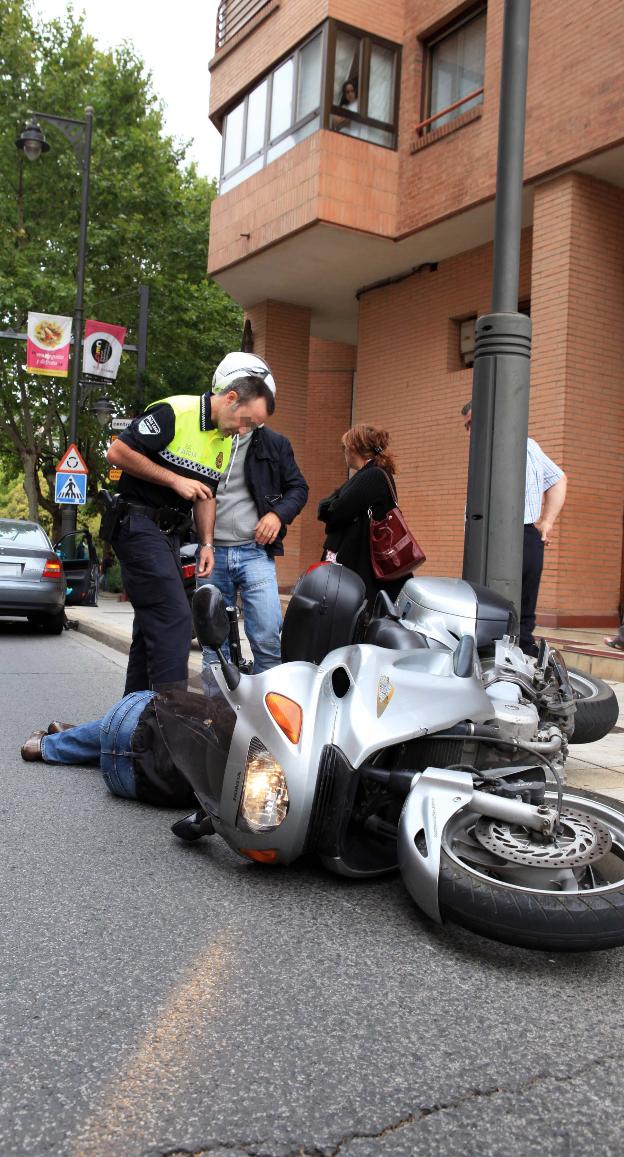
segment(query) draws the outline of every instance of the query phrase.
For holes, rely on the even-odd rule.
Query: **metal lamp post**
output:
[[[80,384],[81,356],[84,321],[84,289],[87,235],[93,108],[89,105],[85,110],[85,121],[42,113],[31,113],[32,119],[16,141],[17,148],[22,150],[28,159],[33,161],[50,148],[37,121],[43,120],[56,126],[71,144],[77,159],[82,176],[78,256],[76,278],[76,299],[73,330],[74,341],[73,348],[69,426],[69,442],[77,443]],[[63,506],[61,514],[61,526],[63,534],[74,532],[76,525],[76,506]]]
[[[477,321],[472,403],[472,414],[463,574],[466,579],[492,588],[512,601],[520,612],[530,367],[531,321],[517,311],[522,210],[522,194],[530,0],[505,0],[500,102],[492,302],[492,312]]]

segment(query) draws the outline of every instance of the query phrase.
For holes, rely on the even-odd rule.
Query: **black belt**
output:
[[[191,515],[168,507],[156,508],[131,502],[124,499],[123,503],[126,512],[145,516],[152,520],[158,527],[166,533],[171,533],[187,529],[191,523]]]

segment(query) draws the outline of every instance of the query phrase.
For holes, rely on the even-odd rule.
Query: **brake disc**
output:
[[[612,845],[612,838],[608,829],[585,814],[572,809],[561,814],[559,830],[548,842],[540,842],[537,834],[521,826],[504,821],[492,820],[485,816],[480,817],[474,828],[474,834],[479,843],[489,851],[509,861],[523,866],[564,867],[582,866],[600,859],[609,852]]]

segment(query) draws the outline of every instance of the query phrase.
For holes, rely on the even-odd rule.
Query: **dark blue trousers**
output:
[[[523,564],[521,600],[520,633],[520,645],[522,649],[531,654],[537,654],[537,648],[533,634],[536,620],[536,608],[544,558],[544,545],[539,530],[532,524],[524,524]]]
[[[192,621],[190,608],[184,589],[179,559],[179,541],[177,536],[163,533],[148,516],[131,513],[120,524],[112,545],[120,561],[124,588],[134,609],[133,632],[124,695],[137,691],[154,690],[171,683],[186,682],[188,673],[188,660],[192,637]]]

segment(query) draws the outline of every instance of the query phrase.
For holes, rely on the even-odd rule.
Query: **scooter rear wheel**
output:
[[[564,792],[562,814],[568,810],[577,816],[583,815],[598,828],[608,830],[612,844],[605,853],[588,856],[588,861],[561,871],[522,866],[484,848],[474,835],[479,816],[468,811],[459,812],[446,826],[442,842],[439,884],[439,907],[442,915],[486,937],[520,946],[550,951],[592,951],[624,945],[624,806],[618,801],[580,790]],[[535,887],[535,879],[542,875],[544,887]]]

